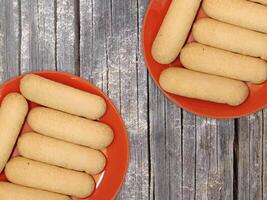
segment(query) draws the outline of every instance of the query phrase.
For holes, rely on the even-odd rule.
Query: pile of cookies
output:
[[[10,93],[5,96],[1,104],[0,113],[0,173],[4,168],[6,177],[10,183],[6,182],[0,182],[0,199],[11,200],[25,199],[30,200],[68,200],[72,197],[84,198],[92,194],[95,188],[95,182],[92,176],[101,173],[104,169],[106,165],[106,156],[100,151],[112,143],[114,135],[112,130],[108,125],[96,120],[103,116],[106,110],[106,105],[105,101],[102,97],[82,91],[66,85],[32,74],[28,74],[23,77],[20,82],[20,93]],[[25,118],[27,118],[27,122],[33,131],[22,135],[18,138],[21,129],[24,123]],[[17,148],[19,156],[12,158],[8,161],[17,140],[18,137]],[[27,100],[31,101],[43,106],[34,108],[28,111],[28,105]]]
[[[180,53],[180,61],[185,68],[174,67],[170,67],[162,71],[159,82],[163,90],[177,95],[219,103],[224,103],[233,106],[241,105],[247,98],[249,94],[249,89],[246,83],[260,84],[267,80],[267,0],[253,0],[254,2],[246,0],[203,0],[202,8],[208,17],[198,19],[194,24],[193,23],[201,4],[201,0],[190,0],[186,1],[178,0],[173,0],[165,17],[152,46],[152,55],[155,61],[162,64],[171,64]],[[184,45],[192,26],[192,34],[195,41]]]

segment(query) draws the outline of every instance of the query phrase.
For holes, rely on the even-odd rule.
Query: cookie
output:
[[[24,157],[34,160],[54,165],[61,167],[78,171],[84,171],[90,174],[94,175],[100,173],[104,168],[106,163],[106,159],[102,152],[82,146],[66,142],[60,140],[45,136],[33,132],[29,132],[31,133],[24,134],[19,138],[17,146],[20,154]]]
[[[40,190],[34,189],[27,187],[21,186],[6,182],[0,182],[0,199],[3,200],[71,200],[71,198],[67,196],[59,194],[49,192]]]
[[[196,41],[203,44],[214,47],[226,50],[245,55],[262,58],[262,59],[267,60],[267,34],[261,33],[236,26],[221,22],[208,18],[202,18],[195,23],[193,27],[193,36]]]
[[[61,168],[56,166],[50,165],[43,163],[34,161],[21,157],[17,157],[11,159],[7,164],[5,170],[5,174],[7,178],[10,182],[24,186],[58,193],[81,198],[84,198],[88,196],[93,192],[95,187],[95,183],[92,177],[88,174],[71,170]]]
[[[101,149],[106,147],[110,145],[113,140],[113,132],[111,128],[107,125],[103,123],[95,121],[72,115],[66,113],[51,109],[42,107],[38,107],[31,110],[28,115],[27,121],[30,126],[34,131],[42,134],[48,136],[63,140],[69,142],[85,146],[96,149]]]
[[[266,21],[267,17],[267,7],[262,5],[242,0],[203,0],[202,7],[207,15],[212,18],[216,19],[220,21],[239,26],[253,30],[261,32],[267,33],[267,25]]]
[[[173,0],[164,19],[162,23],[155,39],[152,46],[152,55],[155,60],[159,63],[164,64],[168,64],[172,62],[176,59],[179,54],[181,49],[185,42],[197,12],[200,5],[201,0],[186,0],[188,1],[180,0]]]
[[[219,103],[228,104],[232,106],[237,106],[244,102],[248,96],[249,92],[248,88],[245,83],[239,81],[217,76],[191,71],[183,68],[175,67],[171,67],[163,71],[160,76],[159,82],[162,89],[170,93],[186,97],[192,98],[214,102]]]
[[[257,58],[246,56],[215,48],[193,42],[194,43],[187,44],[182,50],[180,55],[180,59],[183,66],[191,70],[217,75],[239,80],[246,81],[257,84],[264,82],[267,78],[267,64],[264,60]]]
[[[56,82],[42,77],[37,75],[31,74],[27,74],[21,79],[20,84],[20,90],[23,95],[29,100],[33,102],[37,103],[41,105],[72,114],[84,117],[91,119],[99,119],[105,113],[106,109],[106,105],[105,100],[101,97],[78,89]]]
[[[3,100],[1,104],[0,113],[0,153],[0,172],[2,171],[5,166],[6,163],[11,154],[21,129],[24,122],[25,117],[28,111],[28,106],[27,102],[23,96],[18,93],[9,93]]]

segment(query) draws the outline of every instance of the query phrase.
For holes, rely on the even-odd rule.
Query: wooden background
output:
[[[4,0],[0,0],[0,81],[4,82],[10,78],[29,71],[52,70],[66,71],[78,75],[93,82],[105,92],[113,101],[122,114],[128,129],[131,148],[129,170],[123,187],[116,199],[123,200],[141,200],[154,199],[161,200],[170,199],[174,200],[181,199],[246,199],[250,200],[259,199],[267,199],[267,124],[267,111],[261,111],[253,115],[236,120],[217,120],[199,117],[182,110],[171,103],[162,95],[151,79],[145,67],[141,45],[141,32],[143,19],[149,0]]]

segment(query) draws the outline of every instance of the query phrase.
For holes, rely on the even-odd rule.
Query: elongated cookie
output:
[[[58,193],[77,197],[84,198],[88,196],[94,191],[95,185],[93,178],[88,174],[71,170],[65,169],[51,165],[39,162],[34,161],[21,157],[17,157],[11,159],[7,164],[5,169],[5,173],[7,178],[10,182],[24,186]]]
[[[4,168],[7,161],[10,156],[17,139],[18,136],[22,127],[24,120],[28,110],[28,106],[27,102],[23,96],[18,93],[9,93],[3,100],[1,104],[0,113],[0,174],[3,169]]]
[[[208,18],[202,18],[195,23],[193,27],[193,36],[196,41],[203,44],[214,47],[246,55],[257,57],[267,60],[267,34],[261,33],[236,26],[221,22]]]
[[[72,114],[85,117],[91,119],[98,119],[105,113],[106,109],[106,105],[105,100],[101,97],[78,89],[56,82],[42,77],[37,75],[31,74],[27,74],[21,79],[20,84],[20,90],[23,95],[24,96],[31,101],[32,101],[41,105]]]
[[[171,4],[154,41],[152,47],[152,55],[155,60],[159,63],[164,64],[168,64],[174,61],[179,54],[181,49],[185,42],[192,25],[194,19],[198,10],[201,0],[172,0]]]
[[[267,33],[267,21],[266,23],[267,15],[267,7],[262,5],[242,0],[204,0],[202,6],[206,14],[210,17],[216,19],[220,21],[239,26],[253,30],[261,32]]]
[[[106,159],[102,152],[82,146],[70,143],[49,137],[45,136],[32,132],[20,136],[17,146],[20,154],[25,157],[34,160],[47,163],[48,164],[56,165],[64,168],[71,169],[78,171],[84,171],[90,174],[94,175],[100,173],[104,168],[106,163]]]
[[[71,200],[71,198],[67,196],[55,193],[39,190],[14,184],[6,182],[0,182],[0,199],[3,200]]]
[[[267,78],[267,64],[264,60],[257,58],[246,56],[215,48],[193,42],[194,43],[187,44],[182,50],[180,55],[180,59],[183,66],[189,69],[196,71],[222,76],[239,80],[246,81],[257,84],[264,82]]]
[[[96,149],[101,149],[106,147],[112,143],[113,139],[113,132],[111,128],[107,125],[103,123],[95,121],[72,115],[66,113],[51,109],[42,107],[38,107],[31,110],[28,115],[27,121],[31,128],[35,131],[42,134],[59,139],[73,143],[90,147]]]
[[[228,104],[234,106],[239,105],[245,101],[249,93],[248,87],[243,82],[222,77],[191,71],[183,68],[177,67],[171,67],[163,71],[160,76],[159,82],[162,89],[166,91],[174,94],[197,99],[220,103]]]

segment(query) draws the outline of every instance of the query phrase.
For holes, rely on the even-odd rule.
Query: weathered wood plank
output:
[[[196,187],[195,179],[196,173],[196,117],[195,115],[185,111],[183,111],[182,135],[182,161],[183,159],[182,166],[182,199],[186,199],[191,200],[195,199]]]
[[[166,177],[168,184],[167,184],[169,192],[168,196],[170,200],[174,200],[181,199],[182,195],[182,175],[183,171],[180,169],[183,167],[182,162],[182,139],[181,135],[182,133],[181,126],[182,122],[181,117],[181,109],[176,106],[172,103],[168,101],[169,102],[165,102],[166,117],[165,119],[166,129],[165,133],[166,137],[166,167],[166,172],[161,175],[166,175]],[[162,198],[157,198],[160,199]]]
[[[157,88],[154,84],[153,79],[149,78],[149,125],[150,155],[151,166],[150,175],[150,199],[157,199],[159,194],[165,195],[166,191],[168,191],[166,179],[161,179],[163,173],[165,175],[166,162],[165,153],[165,147],[164,149],[166,137],[165,122],[165,101],[164,97]],[[162,123],[157,123],[160,121]]]
[[[239,153],[238,172],[238,199],[263,199],[262,190],[263,192],[262,183],[262,151],[263,129],[263,120],[262,111],[261,111],[247,117],[244,117],[239,120],[239,128],[238,132],[239,144],[239,150],[238,148]]]
[[[197,143],[196,154],[196,199],[233,199],[233,152],[234,130],[234,120],[219,120],[197,117],[196,130]]]
[[[19,2],[16,0],[8,1],[10,0],[0,0],[0,81],[1,83],[19,74],[19,48],[20,44],[19,17]]]
[[[139,169],[143,170],[138,174],[137,178],[140,179],[137,184],[141,184],[137,189],[141,188],[141,195],[139,195],[140,199],[149,199],[149,180],[150,176],[149,171],[150,167],[149,146],[149,116],[148,118],[149,113],[148,88],[148,74],[144,60],[143,52],[142,47],[142,35],[143,21],[145,13],[149,0],[136,0],[138,1],[132,1],[132,5],[135,2],[136,12],[135,20],[137,28],[136,31],[137,31],[136,35],[133,33],[136,37],[136,45],[137,49],[136,54],[136,62],[132,62],[132,69],[135,64],[135,73],[133,70],[132,74],[136,73],[136,82],[137,92],[133,87],[132,90],[136,92],[137,100],[136,104],[138,109],[136,110],[137,114],[137,133],[132,132],[135,135],[131,141],[134,143],[134,151],[138,152],[138,155],[134,158],[137,160],[137,164],[134,170]],[[128,187],[124,188],[124,193],[131,188],[130,183],[128,183]],[[126,97],[122,100],[126,103],[128,99]],[[128,91],[127,95],[131,95],[131,91]],[[128,120],[132,117],[129,115]],[[130,73],[129,76],[133,76]],[[141,150],[137,150],[140,148],[141,146]],[[123,199],[122,196],[119,198]],[[130,82],[128,84],[132,85]],[[126,112],[131,112],[130,110]]]
[[[23,73],[29,71],[54,70],[56,67],[55,48],[56,50],[55,41],[55,9],[54,0],[35,0],[31,1],[25,0],[21,0],[21,72]]]
[[[230,199],[228,200],[234,199],[234,149],[235,129],[235,125],[234,120],[217,120],[217,144],[216,144],[218,149],[217,158],[218,166],[217,173],[220,178],[218,179],[221,180],[222,184],[218,184],[215,178],[215,184],[213,185],[215,188],[218,186],[220,187],[216,191],[219,197],[219,199]]]
[[[262,166],[262,192],[263,194],[262,199],[267,199],[267,120],[266,122],[267,116],[267,109],[264,109],[263,112],[263,136],[262,141],[263,139],[262,145],[262,149],[263,153],[262,158],[263,165]]]
[[[77,18],[78,14],[77,3],[79,1],[73,0],[57,0],[56,11],[56,52],[57,70],[62,71],[66,71],[75,74],[79,74],[79,60],[78,55],[79,49],[79,36],[78,29],[79,23]]]
[[[134,0],[127,1],[123,0],[119,0],[115,1],[112,1],[112,8],[113,40],[112,44],[117,41],[118,48],[116,58],[120,55],[117,64],[119,65],[121,77],[121,112],[129,131],[129,140],[131,148],[130,156],[132,159],[129,165],[128,175],[123,188],[118,196],[118,199],[136,199],[143,200],[148,199],[149,179],[148,147],[147,103],[148,102],[147,95],[147,79],[145,66],[143,62],[143,58],[141,56],[141,38],[138,15],[138,2]],[[111,80],[117,77],[109,77],[110,82]]]
[[[182,195],[182,160],[181,151],[182,147],[181,142],[181,110],[167,100],[155,85],[152,79],[150,79],[149,84],[149,114],[150,134],[151,168],[150,199],[181,199]]]
[[[110,66],[108,62],[108,43],[110,39],[111,35],[111,26],[110,21],[111,15],[111,11],[110,2],[106,1],[81,0],[79,8],[80,10],[80,75],[84,78],[88,79],[96,85],[107,93],[108,79],[108,70]]]
[[[137,1],[92,1],[81,0],[80,3],[80,56],[81,76],[90,80],[107,93],[121,112],[128,129],[128,134],[131,146],[129,170],[123,188],[117,198],[120,199],[148,199],[148,179],[149,175],[148,168],[148,146],[147,135],[148,131],[147,122],[147,86],[146,71],[141,57],[139,41],[139,30],[137,13],[138,9]]]
[[[215,178],[216,174],[216,163],[214,163],[214,158],[217,152],[216,139],[217,134],[216,129],[216,120],[204,119],[197,117],[196,122],[196,141],[197,145],[196,150],[196,198],[199,199],[210,199],[209,195],[210,191],[211,178]],[[217,194],[216,193],[215,192],[214,196],[216,200]]]

